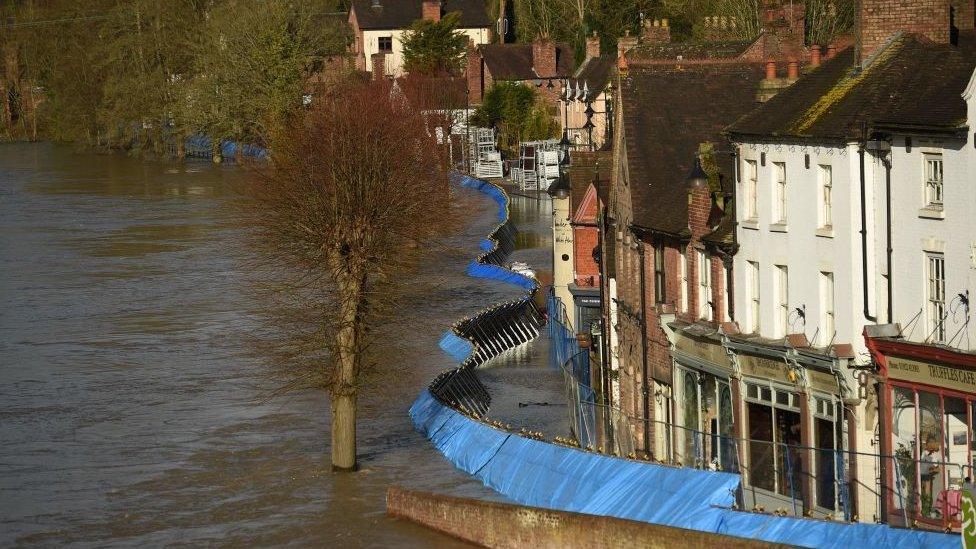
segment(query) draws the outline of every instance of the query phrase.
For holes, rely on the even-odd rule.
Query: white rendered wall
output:
[[[814,344],[826,344],[831,338],[814,340],[821,319],[820,272],[832,272],[834,277],[835,343],[851,343],[858,354],[860,363],[867,361],[862,332],[865,323],[862,300],[859,163],[856,144],[843,147],[770,145],[743,143],[740,148],[740,178],[736,191],[737,236],[740,247],[734,258],[735,308],[740,329],[748,330],[750,309],[747,275],[747,261],[757,262],[760,267],[760,335],[769,338],[783,338],[776,324],[778,297],[775,292],[775,266],[784,265],[788,267],[790,311],[806,306],[806,325],[793,313],[789,333],[804,333]],[[832,231],[819,230],[819,164],[832,167]],[[776,162],[785,162],[787,177],[787,223],[780,227],[773,222],[774,166]],[[758,216],[754,223],[746,219],[746,178],[745,163],[748,159],[756,161],[758,172],[757,182]],[[874,263],[875,246],[869,238],[869,271]],[[869,296],[872,296],[875,277],[871,271]],[[874,212],[868,208],[869,235]],[[868,204],[872,201],[872,190],[868,187]],[[766,154],[765,167],[761,163],[761,152]],[[804,167],[807,153],[810,157],[809,168]],[[872,166],[868,165],[865,171],[870,178]],[[871,311],[876,309],[872,298]]]
[[[404,72],[403,68],[404,64],[402,38],[406,30],[364,30],[363,35],[363,50],[365,57],[365,68],[366,72],[372,72],[372,55],[379,52],[377,40],[381,37],[392,37],[392,53],[387,55],[386,62],[386,74],[400,77]],[[465,35],[477,45],[485,44],[490,41],[488,28],[475,29],[458,29],[458,31]]]

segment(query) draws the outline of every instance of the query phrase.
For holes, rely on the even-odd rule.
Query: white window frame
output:
[[[924,163],[924,190],[925,202],[928,207],[939,208],[943,208],[944,196],[944,166],[942,154],[932,153],[926,153],[923,155]]]
[[[787,187],[786,162],[773,162],[773,187],[774,191],[773,202],[773,222],[777,224],[787,224]]]
[[[746,220],[754,221],[758,219],[758,169],[756,160],[745,160],[746,171],[745,184],[746,185],[745,202],[745,216]]]
[[[775,265],[776,279],[777,311],[777,326],[779,333],[776,337],[784,337],[788,335],[789,331],[789,284],[788,267],[784,265]]]
[[[945,268],[945,256],[941,253],[926,253],[926,296],[927,340],[943,344],[946,340],[946,327],[943,319],[946,315]]]
[[[710,260],[708,254],[703,250],[697,250],[697,257],[698,279],[698,317],[705,320],[711,321],[713,316],[710,302],[712,292]]]
[[[836,324],[834,276],[834,272],[820,271],[820,323],[819,346],[827,346],[833,338]]]
[[[819,191],[819,228],[824,229],[832,228],[832,165],[818,165]]]
[[[758,334],[761,329],[761,303],[760,268],[758,262],[748,261],[748,266],[746,275],[748,279],[747,285],[748,289],[748,297],[750,301],[749,320],[750,333]]]
[[[679,268],[680,290],[680,308],[681,312],[688,312],[689,290],[688,281],[688,262],[686,250],[682,249],[679,254]]]

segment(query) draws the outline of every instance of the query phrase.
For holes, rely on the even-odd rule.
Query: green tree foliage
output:
[[[447,14],[437,22],[421,19],[414,22],[411,29],[402,38],[405,70],[410,73],[428,74],[453,73],[460,69],[467,44],[467,36],[456,30],[462,13],[454,11]]]
[[[483,127],[493,127],[498,129],[500,148],[511,152],[515,150],[520,142],[552,138],[558,135],[560,128],[547,104],[534,88],[518,83],[512,82],[501,82],[492,86],[486,93],[482,104],[472,116],[472,121],[475,125]]]

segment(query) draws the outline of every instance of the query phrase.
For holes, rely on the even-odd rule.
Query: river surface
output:
[[[247,346],[249,336],[263,331],[264,294],[254,291],[246,233],[231,202],[243,168],[195,163],[146,162],[123,157],[82,154],[57,145],[0,145],[0,546],[49,546],[222,545],[366,547],[453,547],[461,544],[422,528],[385,517],[385,491],[392,484],[465,496],[498,497],[449,464],[410,424],[407,408],[435,374],[454,365],[436,346],[441,333],[460,317],[518,293],[510,286],[466,278],[463,267],[477,252],[477,243],[495,224],[493,202],[471,193],[461,201],[470,220],[452,241],[454,248],[433,257],[417,277],[424,296],[410,300],[405,324],[389,333],[397,339],[396,378],[366,395],[359,427],[361,473],[335,476],[328,467],[328,400],[320,391],[275,395],[282,382],[268,373],[276,366]],[[508,401],[545,399],[559,392],[537,346],[507,360],[519,379],[510,383],[497,370],[490,379],[492,393],[504,392]],[[547,275],[550,203],[515,197],[512,216],[523,231],[516,256]]]

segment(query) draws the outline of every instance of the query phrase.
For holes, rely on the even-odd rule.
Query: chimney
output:
[[[766,80],[772,80],[776,79],[777,75],[776,62],[771,60],[766,62]]]
[[[466,56],[467,60],[467,66],[466,75],[468,94],[468,102],[472,105],[482,104],[484,87],[482,69],[482,60],[473,39],[469,39]]]
[[[950,11],[949,0],[918,0],[893,2],[889,0],[860,0],[857,24],[857,31],[859,50],[858,61],[862,66],[870,60],[889,38],[900,32],[920,34],[937,43],[946,44],[950,43]]]
[[[759,87],[756,98],[758,102],[763,102],[767,101],[794,82],[798,77],[798,63],[795,61],[790,61],[786,78],[778,78],[776,62],[772,60],[766,61],[766,78],[759,83]]]
[[[630,36],[630,31],[628,28],[623,36],[618,39],[618,58],[623,57],[625,53],[633,49],[637,44],[637,37]]]
[[[828,60],[833,58],[836,56],[837,50],[837,46],[834,44],[829,44],[827,47],[827,54],[826,56]]]
[[[668,19],[654,19],[653,21],[649,20],[644,20],[644,27],[642,31],[642,40],[646,43],[669,43],[671,39]]]
[[[816,44],[810,45],[810,64],[813,69],[819,66],[821,62],[821,52],[820,45]]]
[[[385,61],[386,53],[375,53],[371,55],[372,69],[372,80],[379,80],[385,77]]]
[[[600,39],[595,30],[590,37],[589,35],[586,39],[586,59],[600,57],[601,43]]]
[[[440,0],[423,0],[422,5],[422,19],[435,22],[439,22],[441,18],[442,5]]]
[[[957,33],[960,30],[973,30],[976,25],[976,0],[950,0],[950,14],[952,26],[952,31]]]
[[[540,78],[551,78],[557,76],[556,44],[546,37],[539,36],[532,44],[532,57],[533,69],[536,75]]]

